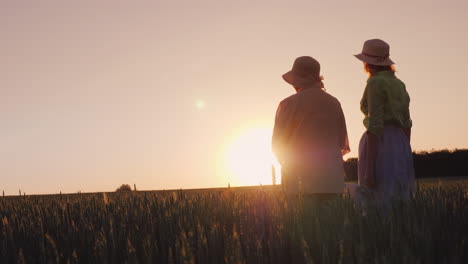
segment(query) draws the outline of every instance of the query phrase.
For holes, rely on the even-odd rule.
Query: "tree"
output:
[[[468,176],[468,149],[460,149],[450,150],[444,149],[446,150],[434,150],[430,152],[427,151],[413,152],[413,159],[416,178],[434,178],[453,177]],[[345,175],[345,181],[356,181],[358,177],[358,162],[357,158],[350,158],[344,163]]]
[[[130,186],[131,185],[126,184],[122,184],[119,188],[116,189],[116,192],[131,192],[132,190]]]

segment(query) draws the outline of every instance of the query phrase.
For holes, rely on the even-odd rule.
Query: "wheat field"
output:
[[[468,263],[468,180],[430,181],[419,182],[417,196],[408,203],[395,203],[392,211],[383,213],[375,208],[360,209],[346,196],[330,202],[311,206],[300,201],[288,201],[278,186],[204,190],[81,194],[9,197],[0,198],[0,263]]]

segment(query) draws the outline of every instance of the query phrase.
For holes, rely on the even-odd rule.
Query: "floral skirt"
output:
[[[383,134],[377,138],[377,154],[375,162],[375,170],[377,187],[373,189],[368,188],[365,184],[364,179],[367,162],[367,150],[368,136],[365,132],[360,141],[359,148],[358,173],[358,184],[348,184],[347,189],[352,198],[357,202],[362,204],[375,203],[382,203],[388,205],[393,199],[404,200],[408,200],[415,192],[416,185],[411,146],[407,137],[401,128],[393,126],[385,126]]]

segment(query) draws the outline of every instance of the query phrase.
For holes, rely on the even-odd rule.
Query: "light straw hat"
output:
[[[364,42],[363,48],[361,53],[354,56],[360,60],[368,63],[373,65],[382,66],[389,66],[395,64],[389,57],[390,46],[385,41],[378,39],[371,39]]]

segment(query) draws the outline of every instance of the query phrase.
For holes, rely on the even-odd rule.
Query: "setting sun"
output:
[[[280,173],[279,166],[271,150],[271,138],[272,132],[270,128],[260,127],[246,130],[233,140],[227,151],[225,158],[226,169],[230,176],[231,184],[236,185],[247,185],[272,184],[272,165],[275,167],[277,182],[279,182]]]

